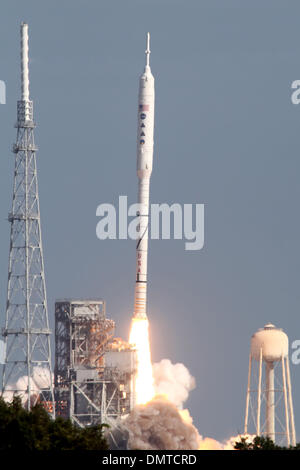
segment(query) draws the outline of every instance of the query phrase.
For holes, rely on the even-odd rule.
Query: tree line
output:
[[[80,451],[93,450],[107,450],[109,447],[104,435],[106,425],[93,426],[84,428],[78,427],[69,420],[59,417],[53,420],[41,404],[37,404],[28,411],[22,405],[21,399],[15,396],[10,404],[6,402],[0,396],[0,451],[16,451],[20,452],[29,451],[51,451],[74,450]]]

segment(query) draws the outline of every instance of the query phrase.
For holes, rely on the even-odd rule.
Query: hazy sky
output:
[[[243,430],[250,336],[269,321],[284,329],[292,341],[300,338],[300,231],[299,208],[300,143],[299,139],[300,107],[291,103],[291,82],[300,78],[299,29],[300,4],[296,1],[128,0],[10,1],[1,4],[0,27],[0,77],[7,85],[7,105],[0,105],[0,277],[1,325],[4,325],[9,237],[7,217],[11,204],[13,169],[12,145],[15,140],[16,101],[19,97],[19,23],[28,21],[30,38],[30,85],[37,127],[36,134],[42,226],[50,322],[54,327],[54,303],[57,298],[104,298],[107,302],[107,312],[118,324],[117,334],[127,338],[133,306],[135,271],[135,245],[133,241],[99,241],[96,237],[96,207],[103,202],[116,203],[120,195],[127,195],[130,203],[136,202],[136,116],[138,79],[144,65],[145,33],[151,31],[151,65],[156,81],[155,149],[151,189],[151,202],[205,203],[205,246],[200,252],[185,251],[183,241],[151,241],[149,245],[149,290],[148,307],[151,330],[153,361],[165,358],[185,363],[198,382],[187,404],[201,435],[223,439]],[[296,424],[300,441],[300,365],[291,365]]]

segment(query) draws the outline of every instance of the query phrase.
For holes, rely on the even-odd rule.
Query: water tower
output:
[[[246,402],[245,423],[244,432],[261,436],[267,436],[279,445],[296,445],[296,440],[289,364],[288,353],[289,348],[288,337],[280,328],[276,328],[273,324],[268,324],[263,328],[258,330],[251,338],[251,346],[249,362],[248,382]]]

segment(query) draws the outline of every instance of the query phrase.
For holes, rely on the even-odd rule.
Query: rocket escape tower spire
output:
[[[46,404],[50,413],[55,414],[52,378],[50,342],[50,333],[48,318],[44,266],[41,233],[38,187],[36,160],[36,149],[34,137],[33,104],[29,97],[28,46],[28,27],[27,23],[22,23],[20,28],[21,34],[21,99],[17,104],[17,138],[13,150],[15,157],[14,179],[12,208],[8,218],[11,225],[6,312],[5,326],[3,331],[6,347],[5,361],[2,380],[2,394],[10,399],[13,393],[20,395],[28,411],[32,405],[39,401]]]
[[[146,66],[150,67],[150,52],[151,54],[150,47],[150,34],[148,31],[147,36],[147,45],[145,53],[146,55]]]

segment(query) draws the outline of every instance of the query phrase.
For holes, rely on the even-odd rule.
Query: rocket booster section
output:
[[[146,63],[144,71],[140,78],[139,87],[138,114],[137,145],[137,165],[138,187],[139,219],[139,235],[137,240],[136,253],[136,282],[135,291],[134,318],[147,318],[147,266],[148,244],[149,203],[150,178],[152,173],[153,153],[154,117],[154,99],[155,95],[154,88],[154,78],[151,72],[150,65],[150,33],[147,33]]]

